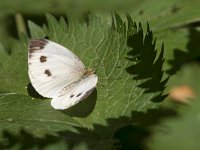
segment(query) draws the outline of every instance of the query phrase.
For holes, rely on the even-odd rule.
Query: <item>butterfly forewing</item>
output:
[[[51,98],[54,97],[59,94],[60,90],[61,90],[66,86],[80,79],[85,70],[85,66],[84,65],[75,54],[70,51],[66,48],[54,42],[44,39],[35,39],[37,40],[31,40],[29,43],[28,63],[29,65],[29,77],[33,86],[42,96]]]

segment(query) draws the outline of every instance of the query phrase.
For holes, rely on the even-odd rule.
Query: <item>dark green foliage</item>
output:
[[[199,133],[199,83],[198,79],[199,73],[199,13],[199,1],[193,0],[189,1],[185,0],[165,1],[154,0],[146,1],[129,0],[125,1],[112,1],[104,2],[96,0],[92,1],[57,1],[53,0],[31,1],[19,0],[15,2],[9,0],[0,2],[1,11],[0,20],[0,134],[0,149],[42,149],[46,150],[63,149],[77,150],[130,149],[142,150],[151,149],[199,149]],[[50,105],[50,100],[39,95],[32,86],[28,78],[27,47],[30,38],[47,38],[65,46],[74,52],[83,62],[86,66],[95,68],[99,80],[96,90],[85,100],[65,111],[56,111]],[[195,94],[195,101],[188,104],[179,104],[171,102],[167,95],[174,86],[188,85]]]

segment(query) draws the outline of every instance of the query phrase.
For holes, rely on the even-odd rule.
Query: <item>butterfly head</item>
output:
[[[85,78],[89,76],[90,75],[94,74],[95,72],[96,71],[92,68],[89,68],[88,70],[87,68],[82,77],[83,78]]]

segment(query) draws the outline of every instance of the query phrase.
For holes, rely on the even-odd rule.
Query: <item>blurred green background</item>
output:
[[[166,88],[163,94],[168,94],[173,87],[177,87],[184,85],[191,87],[195,94],[194,102],[188,105],[183,102],[183,104],[171,103],[171,98],[167,97],[158,109],[148,109],[145,113],[141,112],[137,112],[133,118],[127,126],[121,128],[105,141],[101,141],[92,148],[101,149],[130,149],[145,150],[150,149],[154,150],[167,149],[199,150],[200,126],[200,104],[199,100],[200,86],[200,69],[199,65],[200,55],[200,8],[200,0],[170,0],[166,1],[154,0],[111,0],[107,1],[93,0],[44,0],[40,1],[36,0],[2,0],[0,3],[0,57],[1,61],[0,66],[1,67],[6,57],[4,52],[10,55],[16,42],[20,43],[24,42],[24,38],[31,38],[31,32],[33,28],[38,29],[34,24],[30,31],[30,21],[41,27],[48,23],[46,15],[50,14],[58,19],[62,16],[68,23],[76,21],[81,25],[90,21],[90,15],[92,14],[100,18],[103,25],[107,24],[107,26],[112,27],[113,21],[113,14],[118,14],[124,23],[128,23],[126,16],[127,13],[137,24],[141,23],[145,34],[147,31],[147,22],[156,40],[155,50],[156,48],[158,57],[161,52],[162,46],[164,42],[164,50],[163,59],[165,60],[161,69],[164,73],[163,81],[167,77],[168,81],[165,85]],[[6,130],[2,132],[9,143],[3,143],[2,149],[45,149],[49,150],[60,149],[86,150],[91,148],[86,144],[76,140],[74,145],[66,145],[66,133],[61,133],[55,136],[49,135],[41,138],[37,138],[22,129],[22,131],[17,135],[11,133]],[[81,133],[86,133],[92,140],[94,135],[85,129]],[[70,132],[66,132],[75,137],[78,135]],[[5,91],[6,88],[2,86],[1,91]],[[106,127],[113,127],[108,123]],[[95,135],[95,142],[99,137]],[[124,116],[119,116],[121,121]],[[4,115],[2,111],[0,115]],[[139,117],[140,119],[134,119]],[[5,74],[5,72],[0,73]]]

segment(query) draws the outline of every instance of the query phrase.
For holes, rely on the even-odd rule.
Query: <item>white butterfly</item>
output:
[[[97,83],[98,77],[94,74],[94,70],[90,69],[86,69],[83,63],[79,59],[76,55],[66,48],[54,42],[44,39],[37,39],[33,40],[30,40],[29,45],[28,62],[29,72],[28,70],[30,80],[33,86],[38,93],[43,96],[48,98],[52,98],[51,106],[56,109],[66,109],[74,105],[88,96],[94,90]]]

